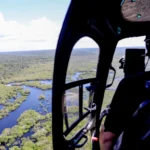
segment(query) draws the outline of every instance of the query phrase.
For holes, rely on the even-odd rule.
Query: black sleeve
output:
[[[142,95],[144,91],[144,83],[142,79],[141,81],[139,77],[135,77],[137,78],[127,78],[122,80],[119,85],[115,93],[112,101],[110,107],[110,112],[106,118],[104,125],[105,127],[105,131],[109,131],[114,133],[117,135],[119,135],[128,124],[133,114],[138,107],[140,103],[143,99]]]

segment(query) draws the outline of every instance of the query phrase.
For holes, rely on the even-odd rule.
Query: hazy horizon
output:
[[[0,51],[0,53],[11,52],[24,52],[37,51],[56,51],[56,49],[32,49],[30,50],[13,50],[11,51],[12,50],[9,51],[4,50],[6,51]],[[145,48],[145,46],[127,46],[125,47],[116,47],[116,49],[120,49],[131,48]],[[78,48],[73,48],[73,50],[77,50],[80,49],[78,50],[83,49],[98,49],[98,47],[84,47],[86,48],[82,47],[80,48],[76,47]]]

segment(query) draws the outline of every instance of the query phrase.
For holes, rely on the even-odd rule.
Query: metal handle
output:
[[[78,148],[83,147],[88,140],[88,137],[85,135],[83,135],[78,141],[77,143],[76,141],[75,147]],[[78,143],[83,139],[86,139],[80,144],[76,144]]]
[[[83,130],[86,130],[84,128],[80,130],[70,141],[70,147],[76,148],[80,148],[80,147],[84,146],[84,145],[88,140],[88,138],[85,134],[87,133]],[[83,139],[85,139],[80,145],[79,142]]]

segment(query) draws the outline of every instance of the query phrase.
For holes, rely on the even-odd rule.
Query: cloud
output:
[[[61,25],[56,23],[53,21],[43,16],[44,17],[34,20],[32,20],[26,24],[22,24],[14,20],[5,20],[5,19],[4,15],[0,12],[0,51],[4,51],[23,50],[30,50],[49,49],[55,49],[56,47],[57,42],[59,34],[61,27]],[[144,46],[144,36],[140,37],[134,38],[129,38],[119,41],[117,46],[119,47],[134,46]],[[81,39],[75,44],[76,49],[77,48],[84,48],[89,47],[87,48],[95,47],[97,48],[98,46],[94,41],[89,38],[86,37]]]
[[[60,30],[60,25],[59,25],[54,22],[50,20],[45,17],[39,18],[40,19],[30,21],[27,25],[21,24],[16,21],[11,20],[7,21],[5,19],[2,13],[0,11],[0,51],[6,51],[21,50],[25,50],[44,49],[55,49],[57,42]]]
[[[145,46],[145,41],[144,43],[145,36],[140,36],[140,37],[126,38],[122,40],[119,41],[117,45],[119,47],[136,47],[137,45],[137,47],[141,46]]]
[[[35,40],[36,39],[32,40],[25,40],[25,42],[46,42],[48,40],[37,40],[39,39]]]

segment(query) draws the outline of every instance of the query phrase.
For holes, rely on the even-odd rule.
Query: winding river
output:
[[[31,109],[35,110],[42,114],[46,114],[47,112],[51,112],[51,98],[52,90],[43,90],[36,88],[27,86],[23,86],[22,85],[23,89],[27,89],[30,90],[30,93],[26,100],[14,111],[9,113],[9,115],[0,120],[0,133],[6,128],[10,128],[17,124],[17,120],[24,111]],[[42,94],[46,95],[45,96],[45,100],[39,100],[39,96]],[[44,84],[51,84],[51,81],[44,81]],[[9,83],[9,87],[10,86],[14,84],[12,82],[11,85]],[[12,98],[10,101],[16,100]],[[19,94],[18,92],[18,96],[19,98]],[[1,105],[0,108],[2,107]],[[43,82],[42,80],[41,82]]]
[[[11,128],[15,125],[17,124],[17,120],[23,112],[27,110],[32,109],[42,114],[45,114],[51,112],[52,108],[51,106],[52,100],[51,102],[52,91],[51,89],[47,90],[44,90],[37,88],[24,85],[20,87],[24,88],[22,89],[26,89],[30,90],[30,93],[26,100],[14,111],[10,112],[9,115],[0,120],[0,134],[6,128]],[[39,82],[42,84],[52,84],[52,80],[40,80]],[[77,73],[72,76],[72,78],[75,82],[76,79],[77,81],[80,74],[81,73]],[[42,94],[45,95],[45,100],[39,100],[39,96]],[[12,98],[7,101],[14,103],[12,102],[16,99]],[[13,86],[14,83],[10,83],[5,86]],[[20,93],[18,93],[17,96],[17,98],[20,97]],[[0,109],[4,108],[3,107],[3,105],[0,105]],[[73,103],[67,103],[70,105]],[[31,82],[33,81],[28,81]],[[28,133],[27,134],[28,136]]]
[[[52,91],[51,89],[47,90],[44,90],[33,87],[28,86],[24,85],[21,88],[30,90],[30,93],[26,100],[14,111],[10,112],[9,115],[0,120],[0,133],[6,128],[11,128],[15,125],[17,124],[17,120],[23,112],[27,110],[32,109],[40,113],[45,115],[47,113],[51,112],[52,108],[51,106],[52,100],[51,102]],[[79,79],[80,72],[77,72],[71,77],[73,81],[75,81]],[[52,80],[40,80],[41,84],[52,84]],[[39,96],[42,94],[45,95],[45,100],[39,100]],[[68,102],[68,104],[69,106],[74,104],[75,105],[79,105],[76,103]],[[9,99],[9,101],[10,102],[14,103],[12,102],[16,99],[13,98]],[[13,86],[13,83],[10,83],[6,85],[9,86]],[[3,105],[0,105],[0,109],[4,108],[3,107]],[[19,94],[18,92],[17,97],[20,97],[20,93]],[[85,84],[84,87],[88,85],[90,84]],[[28,81],[31,82],[33,81]]]

